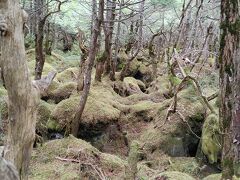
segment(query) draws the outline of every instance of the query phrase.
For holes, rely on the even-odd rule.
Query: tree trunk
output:
[[[16,170],[16,169],[12,163],[6,161],[4,158],[0,157],[0,179],[3,180],[19,180],[19,176],[17,171]]]
[[[35,53],[36,57],[35,72],[35,80],[37,80],[41,79],[43,68],[45,60],[45,55],[43,51],[43,47],[44,33],[44,22],[40,21],[37,26],[37,30],[35,36]]]
[[[43,0],[35,0],[34,3],[34,9],[36,13],[36,17],[35,19],[36,23],[35,40],[35,54],[36,58],[35,71],[35,80],[37,80],[41,79],[43,68],[45,60],[45,56],[43,50],[44,31],[44,27],[45,21],[42,20],[43,13],[44,9],[44,4]]]
[[[112,41],[114,26],[115,14],[116,4],[116,0],[111,0],[113,1],[107,1],[107,6],[106,21],[104,24],[105,43],[105,57],[106,57],[104,66],[105,74],[109,74],[110,72],[110,79],[112,80],[116,79],[114,78],[115,74],[113,74],[113,69],[114,67],[112,59]]]
[[[143,16],[145,5],[145,0],[143,0],[140,5],[139,12],[140,12],[139,23],[139,29],[137,25],[137,28],[139,30],[138,35],[138,48],[135,53],[131,57],[127,59],[127,61],[120,74],[120,80],[123,81],[123,80],[126,76],[128,72],[132,61],[135,59],[139,52],[142,47],[142,42],[143,26]]]
[[[117,29],[115,43],[115,51],[112,70],[112,75],[115,80],[115,75],[117,63],[119,49],[120,47],[120,42],[119,38],[121,29],[122,11],[122,7],[124,2],[124,0],[121,0],[119,5],[119,9],[118,20]]]
[[[71,133],[76,137],[77,137],[80,123],[81,118],[88,96],[90,90],[91,82],[91,76],[92,70],[94,63],[95,58],[97,49],[97,42],[100,31],[101,26],[103,19],[104,4],[104,0],[99,0],[98,17],[95,17],[93,31],[90,46],[89,57],[86,63],[87,63],[85,71],[84,86],[83,92],[82,94],[78,108],[71,125]]]
[[[37,93],[31,82],[28,72],[27,64],[25,58],[25,53],[23,31],[23,14],[18,0],[0,0],[0,8],[1,24],[4,24],[6,30],[0,29],[1,34],[0,49],[1,50],[0,63],[5,81],[6,88],[8,92],[9,106],[8,115],[9,119],[7,139],[4,153],[4,157],[15,165],[19,173],[21,179],[27,179],[28,169],[33,143],[35,136],[36,110],[36,106],[38,99]]]
[[[220,80],[221,98],[220,119],[222,123],[223,133],[223,141],[222,164],[223,170],[222,175],[222,179],[232,179],[232,175],[240,176],[240,109],[240,85],[240,64],[239,60],[240,54],[240,42],[239,9],[239,5],[238,0],[221,0],[221,42],[219,62],[220,64]]]

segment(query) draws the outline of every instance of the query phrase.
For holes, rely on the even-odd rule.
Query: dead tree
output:
[[[9,106],[8,114],[9,124],[7,139],[4,152],[4,157],[15,165],[19,173],[20,179],[27,179],[28,169],[33,144],[35,135],[36,111],[38,100],[38,94],[36,90],[33,86],[28,71],[27,64],[25,58],[24,38],[23,31],[23,11],[22,11],[18,0],[2,0],[0,3],[0,48],[1,52],[0,59],[0,64],[3,74],[6,88],[8,92]]]
[[[48,87],[55,76],[57,72],[51,72],[48,76],[43,78],[43,79],[32,82],[28,72],[25,54],[23,29],[25,16],[25,12],[20,8],[19,1],[11,1],[5,0],[0,2],[0,39],[1,37],[0,46],[0,68],[5,82],[5,86],[8,92],[8,129],[6,142],[3,154],[5,159],[12,162],[15,165],[21,179],[27,179],[29,163],[31,157],[31,153],[35,137],[36,115],[39,98],[39,94],[42,94]],[[6,173],[13,173],[10,166],[8,170],[6,167]],[[5,160],[1,159],[2,163]],[[4,177],[1,174],[0,177]]]
[[[86,66],[84,77],[84,85],[83,92],[81,96],[79,106],[77,107],[75,115],[73,120],[71,124],[71,134],[72,134],[76,137],[77,137],[80,123],[82,114],[83,113],[90,89],[91,83],[91,75],[97,50],[97,42],[100,31],[101,25],[103,21],[104,1],[105,0],[99,0],[98,15],[99,16],[94,18],[93,31],[91,39],[89,54],[89,55]]]

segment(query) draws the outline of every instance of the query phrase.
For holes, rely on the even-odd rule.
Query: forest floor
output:
[[[76,92],[79,57],[66,58],[54,55],[47,57],[43,72],[43,76],[54,70],[58,73],[47,91],[42,98],[39,106],[36,131],[41,142],[37,143],[32,156],[29,179],[35,180],[52,179],[129,179],[136,163],[137,167],[136,174],[137,179],[167,179],[180,180],[203,179],[207,180],[220,179],[219,171],[219,149],[212,137],[217,132],[207,126],[212,123],[207,121],[210,113],[191,83],[187,83],[178,94],[177,103],[177,109],[179,113],[175,113],[166,118],[167,113],[173,101],[173,97],[169,94],[170,82],[167,73],[167,66],[165,62],[158,65],[157,76],[154,80],[151,76],[152,68],[136,58],[131,65],[131,75],[122,81],[118,80],[119,73],[116,74],[116,81],[110,81],[107,77],[103,77],[101,84],[93,81],[87,103],[81,121],[81,129],[78,139],[72,136],[66,136],[69,132],[69,127],[79,102],[81,93]],[[205,96],[209,97],[217,91],[218,74],[207,64],[199,74],[198,81]],[[0,87],[0,110],[3,123],[7,118],[7,94],[5,89]],[[31,75],[34,76],[34,53],[30,52],[27,56]],[[218,103],[216,98],[209,102],[218,112]],[[191,73],[195,76],[199,68]],[[179,84],[179,79],[175,79],[174,83]],[[205,147],[204,152],[201,150]],[[2,128],[4,129],[4,122]]]

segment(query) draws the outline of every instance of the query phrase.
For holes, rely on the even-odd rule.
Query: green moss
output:
[[[77,88],[77,83],[75,82],[68,82],[60,84],[55,89],[53,88],[49,90],[48,89],[48,94],[50,98],[55,100],[56,103],[60,102],[60,101],[69,97]]]
[[[169,78],[169,81],[172,82],[173,85],[176,86],[180,84],[182,80],[179,78],[175,76],[171,75]]]
[[[0,120],[6,120],[8,116],[8,107],[7,98],[6,97],[4,98],[0,98],[0,111],[1,119]]]
[[[212,174],[208,176],[204,178],[202,179],[204,180],[221,180],[221,178],[222,174]]]
[[[96,57],[96,61],[99,62],[104,62],[105,61],[107,57],[107,54],[104,50],[103,52],[99,52]]]
[[[47,123],[54,108],[54,105],[48,103],[44,101],[40,100],[40,103],[38,107],[37,118],[36,128],[37,132],[41,134],[42,136],[46,137],[47,133]]]
[[[171,161],[172,162],[168,168],[169,171],[178,171],[180,172],[189,174],[194,176],[199,175],[199,171],[200,165],[194,157],[179,157],[173,158],[172,156]]]
[[[52,71],[56,71],[56,69],[50,64],[46,62],[44,64],[42,75],[44,76],[48,75],[48,73]],[[35,74],[35,61],[29,61],[28,64],[28,66],[30,70],[30,74],[33,75]]]
[[[133,105],[132,104],[131,111],[134,112],[147,111],[151,109],[154,109],[158,107],[158,104],[151,101],[141,101],[137,103]]]
[[[56,120],[50,119],[48,119],[46,126],[48,130],[50,130],[58,132],[62,131],[64,129],[59,125],[60,124],[55,121]]]
[[[140,154],[140,143],[137,141],[133,141],[130,146],[130,151],[128,157],[128,162],[129,168],[126,169],[126,179],[135,179],[137,174],[138,169],[137,168],[137,164],[139,160]]]
[[[112,121],[114,121],[118,119],[120,115],[120,110],[117,109],[116,106],[118,104],[116,99],[114,96],[117,94],[101,86],[94,86],[93,88],[92,86],[82,117],[82,122],[84,123],[88,123],[93,124],[101,122],[108,123]],[[72,95],[67,99],[62,101],[58,104],[54,110],[51,115],[54,120],[59,123],[61,127],[66,127],[72,120],[76,111],[80,101],[80,97],[76,95]]]
[[[68,180],[79,179],[84,179],[84,175],[88,175],[91,174],[93,177],[93,179],[98,179],[98,176],[94,174],[96,171],[86,164],[91,164],[101,170],[109,179],[109,175],[111,175],[111,178],[118,178],[124,173],[125,161],[113,155],[102,153],[97,149],[90,144],[85,141],[70,136],[63,139],[58,140],[54,140],[46,143],[36,149],[33,154],[30,167],[31,173],[29,179],[35,180],[46,179],[64,179]],[[75,159],[76,161],[80,161],[80,163],[66,162],[56,158]],[[79,172],[80,164],[81,162],[82,166],[81,172]],[[91,171],[92,173],[88,173]]]
[[[144,89],[146,88],[144,83],[143,82],[132,77],[127,77],[125,78],[124,78],[123,82],[126,89],[130,94],[137,93],[141,92],[140,86],[143,90]]]
[[[150,87],[146,90],[150,93],[158,91],[158,92],[164,94],[162,93],[167,93],[169,90],[169,86],[170,88],[169,84],[170,84],[168,76],[164,75],[162,76],[157,77],[157,79],[153,81],[150,85]]]
[[[4,96],[7,96],[7,90],[3,87],[0,86],[0,98]]]
[[[59,81],[60,82],[64,82],[62,83],[67,82],[68,82],[76,80],[78,75],[78,71],[79,71],[77,67],[73,68],[69,68],[65,70],[60,73],[57,74],[55,78],[55,80]]]
[[[58,89],[61,84],[55,80],[53,80],[47,90],[47,94],[50,94],[57,89]]]
[[[214,114],[210,114],[206,119],[203,126],[202,135],[202,146],[201,146],[203,153],[207,156],[210,163],[214,163],[218,161],[217,157],[221,150],[220,137],[220,128],[219,121],[218,117]]]
[[[168,171],[164,172],[159,174],[160,175],[155,176],[155,179],[162,177],[165,177],[170,180],[195,180],[194,178],[187,174],[175,171]]]

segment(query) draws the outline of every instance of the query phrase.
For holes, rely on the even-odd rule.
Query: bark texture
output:
[[[220,66],[220,79],[221,99],[220,118],[222,123],[223,129],[223,147],[222,158],[223,174],[222,179],[232,179],[232,175],[240,176],[240,93],[240,63],[239,59],[240,55],[240,29],[239,6],[239,0],[221,0],[221,36],[220,59],[219,58]]]
[[[20,179],[27,179],[28,168],[33,144],[35,137],[36,106],[38,98],[37,97],[37,93],[31,82],[28,71],[27,64],[25,58],[24,38],[23,31],[23,14],[18,0],[0,0],[0,10],[1,20],[0,24],[5,24],[5,29],[0,28],[1,33],[0,40],[0,49],[1,53],[0,60],[0,64],[3,74],[6,88],[8,92],[9,104],[8,110],[9,121],[7,139],[4,152],[4,157],[15,165],[20,176]]]
[[[19,176],[17,171],[13,164],[11,163],[10,163],[4,159],[5,158],[0,157],[0,179],[3,180],[19,180]]]

